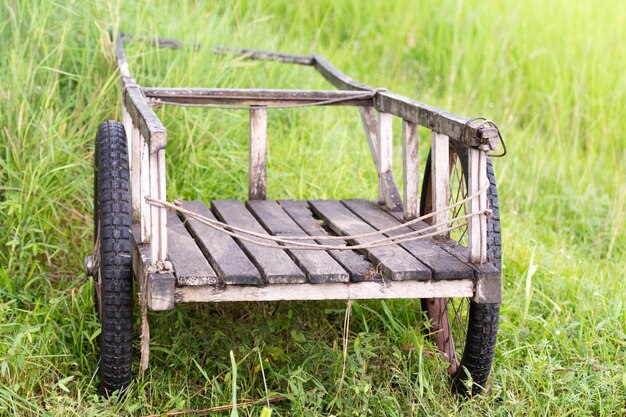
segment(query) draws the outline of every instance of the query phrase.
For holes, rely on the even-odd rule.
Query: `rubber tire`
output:
[[[122,124],[115,121],[107,121],[100,125],[96,136],[94,213],[95,239],[99,239],[99,267],[96,274],[100,289],[100,298],[98,304],[101,325],[100,344],[100,392],[107,396],[115,391],[123,390],[129,385],[132,375],[132,269],[130,233],[131,221],[131,205],[129,189],[129,170],[126,135]]]
[[[451,378],[451,387],[453,392],[462,396],[474,396],[480,394],[486,385],[492,366],[494,356],[498,326],[500,303],[477,303],[470,300],[469,307],[467,335],[458,371]],[[493,214],[487,218],[487,262],[501,270],[502,260],[500,218],[496,180],[491,160],[487,160],[487,174],[490,185],[487,191],[488,204]],[[421,204],[421,215],[425,214],[426,209],[425,204],[430,187],[431,156],[429,153],[423,180]],[[460,159],[465,179],[467,180],[467,151],[454,147]],[[429,299],[425,299],[421,301],[423,306],[427,303]],[[469,383],[470,378],[472,383],[470,388]]]

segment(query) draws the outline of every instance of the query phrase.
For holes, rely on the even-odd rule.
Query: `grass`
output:
[[[269,392],[285,395],[289,399],[272,405],[273,415],[624,415],[626,411],[626,225],[625,50],[626,15],[622,1],[555,1],[375,2],[322,0],[310,5],[292,1],[186,2],[62,2],[2,0],[0,20],[0,415],[139,415],[231,403],[234,377],[239,399],[263,398],[266,394],[260,369],[263,364]],[[92,171],[94,134],[100,121],[120,118],[117,77],[107,32],[111,27],[133,33],[167,36],[210,45],[225,44],[299,53],[320,52],[353,77],[464,115],[485,115],[497,121],[506,137],[510,155],[495,162],[503,220],[504,294],[496,358],[487,395],[463,403],[448,395],[444,363],[421,333],[423,320],[417,302],[354,302],[344,371],[342,339],[345,302],[187,306],[168,313],[152,315],[152,365],[145,377],[135,379],[126,398],[101,399],[97,394],[97,323],[92,309],[93,284],[82,276],[82,257],[91,251]],[[375,197],[375,174],[356,114],[348,109],[273,110],[270,115],[269,198]],[[247,117],[242,112],[170,108],[158,112],[170,132],[168,194],[173,198],[245,198]],[[210,55],[210,48],[172,52],[135,44],[129,48],[130,67],[140,84],[160,86],[329,87],[309,69],[256,64]],[[240,415],[260,416],[263,405],[239,409]],[[236,377],[231,368],[231,349],[236,362]]]

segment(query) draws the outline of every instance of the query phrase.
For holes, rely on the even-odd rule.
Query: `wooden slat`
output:
[[[410,220],[418,217],[420,208],[419,195],[419,183],[420,179],[419,158],[419,138],[418,125],[407,121],[403,121],[403,192],[403,211],[405,220]]]
[[[384,193],[384,201],[386,207],[393,211],[402,211],[402,204],[401,197],[399,193],[396,181],[392,171],[387,171],[379,174],[379,183],[382,184],[382,188]]]
[[[226,285],[260,285],[264,283],[258,270],[232,237],[222,232],[218,231],[195,220],[187,218],[183,213],[187,229],[194,238],[198,246],[220,278]],[[215,217],[203,201],[184,201],[182,207],[215,221]]]
[[[378,164],[377,169],[378,175],[379,197],[379,203],[387,205],[390,209],[390,202],[387,197],[389,195],[382,177],[384,173],[392,171],[393,159],[393,134],[392,115],[388,113],[379,113],[377,143],[378,147],[377,151],[378,157]]]
[[[349,277],[348,273],[325,251],[299,250],[285,250],[294,261],[305,273],[310,283],[337,282],[349,282]],[[248,208],[269,233],[276,236],[308,236],[289,216],[278,204],[276,201],[258,200],[259,201],[248,201],[246,204]],[[304,242],[311,243],[311,241],[302,241]]]
[[[395,280],[420,279],[431,279],[431,273],[429,269],[403,249],[395,244],[387,246],[363,250],[370,261],[379,266],[384,276],[389,276]],[[309,202],[311,207],[315,213],[325,220],[328,225],[337,233],[341,235],[354,235],[372,232],[374,229],[359,218],[338,201],[326,200],[314,200]],[[356,239],[356,244],[362,244],[380,239],[382,236]]]
[[[222,55],[229,54],[240,56],[247,59],[258,60],[276,61],[286,63],[291,63],[305,65],[313,65],[313,56],[309,55],[300,55],[258,50],[252,49],[238,49],[221,46],[213,49],[213,53]]]
[[[222,104],[269,106],[316,104],[322,102],[327,102],[318,105],[345,106],[373,106],[372,93],[367,91],[313,90],[269,89],[207,88],[175,88],[153,87],[141,87],[142,92],[147,98],[159,99],[169,103],[203,105]]]
[[[151,214],[150,232],[151,254],[153,264],[166,259],[167,253],[167,232],[166,228],[167,222],[167,209],[151,205],[149,207]],[[165,150],[161,150],[150,154],[150,196],[160,200],[165,200]]]
[[[449,206],[449,184],[450,172],[449,149],[449,141],[447,136],[432,131],[431,154],[431,171],[432,208],[433,212],[444,209]],[[449,232],[441,232],[448,227],[446,223],[450,218],[450,211],[444,211],[432,217],[432,224],[442,224],[435,229],[448,237]]]
[[[280,283],[301,283],[306,282],[306,276],[282,249],[264,247],[248,242],[240,241],[240,245],[260,271],[267,282],[271,284]],[[212,201],[212,208],[216,215],[223,221],[229,224],[238,226],[254,232],[268,234],[241,202],[232,200],[224,201]]]
[[[264,108],[254,108],[250,110],[250,129],[249,152],[249,200],[264,200],[266,196],[266,169],[267,147],[267,110]]]
[[[177,284],[182,286],[189,285],[193,286],[208,285],[220,285],[221,281],[206,259],[204,255],[177,215],[172,212],[168,212],[168,225],[167,229],[168,237],[168,249],[169,259],[172,263],[174,267],[174,272],[177,280]]]
[[[473,269],[467,265],[437,246],[433,239],[422,239],[399,244],[420,261],[431,269],[434,279],[456,279],[471,278],[473,275]],[[402,223],[397,219],[379,208],[370,202],[365,200],[344,200],[343,203],[353,212],[377,230],[393,227]],[[407,227],[386,233],[387,236],[394,236],[413,231]]]
[[[263,287],[241,286],[227,286],[223,288],[209,287],[176,287],[176,302],[221,302],[298,300],[302,301],[323,300],[390,299],[438,298],[453,297],[471,297],[474,292],[474,282],[470,279],[465,280],[445,281],[398,281],[347,283],[293,284],[277,284]]]
[[[147,142],[140,132],[141,154],[140,183],[140,193],[139,197],[140,205],[141,243],[149,243],[151,239],[151,212],[150,207],[145,200],[144,197],[150,195],[150,158],[149,147]]]
[[[132,218],[133,223],[140,223],[141,219],[141,208],[142,200],[141,186],[142,188],[141,180],[142,158],[142,139],[138,128],[133,126],[131,130],[131,140],[132,144],[131,157],[132,160],[130,168],[130,175]]]
[[[344,246],[345,242],[338,240],[328,240],[323,238],[330,235],[321,225],[320,221],[316,220],[307,205],[306,201],[284,200],[278,201],[281,206],[293,220],[297,224],[310,236],[319,236],[316,242],[326,245]],[[363,256],[354,251],[327,251],[340,265],[348,271],[351,282],[356,282],[376,280],[381,280],[380,272]]]
[[[487,242],[486,235],[487,231],[486,224],[486,215],[474,216],[468,219],[468,238],[469,258],[472,263],[482,263],[486,262],[487,254]],[[468,195],[474,195],[483,187],[488,184],[488,180],[486,170],[486,162],[487,158],[485,152],[477,149],[469,149],[468,172]],[[475,212],[487,210],[487,202],[486,193],[483,193],[479,198],[473,199],[469,202],[470,212]]]

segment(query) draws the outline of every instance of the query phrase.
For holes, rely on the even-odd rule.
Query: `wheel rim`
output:
[[[449,364],[448,373],[453,377],[458,373],[467,337],[470,303],[470,298],[431,298],[422,300],[422,305],[430,320],[433,339],[437,347],[444,355]],[[465,156],[460,156],[451,144],[449,153],[450,163],[449,187],[448,192],[451,206],[467,197],[467,181],[463,170],[467,166]],[[449,233],[449,238],[467,248],[467,220],[462,218],[468,211],[467,204],[462,204],[452,209],[450,217],[450,226],[457,227]],[[432,189],[428,174],[423,188],[422,203],[422,214],[432,213]],[[429,158],[426,169],[429,174],[431,162]]]

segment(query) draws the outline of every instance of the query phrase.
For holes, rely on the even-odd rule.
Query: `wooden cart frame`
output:
[[[177,303],[192,302],[415,298],[427,299],[467,298],[476,303],[499,305],[501,301],[501,274],[498,267],[488,262],[488,217],[490,210],[486,188],[489,184],[488,159],[499,147],[501,136],[495,124],[481,118],[469,119],[387,91],[359,83],[338,70],[320,55],[297,55],[245,49],[218,48],[213,52],[239,56],[255,60],[265,60],[312,67],[338,90],[311,90],[147,87],[138,85],[130,73],[123,45],[131,37],[121,34],[115,40],[115,52],[121,78],[123,128],[126,133],[129,165],[132,215],[132,267],[140,291],[150,309],[155,311],[172,310]],[[428,273],[415,279],[405,279],[387,270],[381,257],[369,256],[379,279],[315,281],[304,266],[304,280],[271,280],[250,251],[246,251],[263,276],[261,281],[230,282],[219,276],[220,266],[209,256],[202,262],[220,278],[216,281],[202,275],[181,277],[177,269],[194,262],[186,246],[190,242],[203,243],[197,233],[179,239],[190,226],[185,216],[176,217],[164,207],[146,200],[166,201],[166,164],[167,130],[152,109],[164,104],[214,106],[242,106],[250,113],[249,154],[249,209],[258,217],[263,210],[266,190],[267,114],[272,108],[312,105],[357,107],[363,123],[365,135],[378,176],[378,207],[394,217],[385,218],[379,230],[396,222],[409,221],[420,216],[419,126],[431,130],[431,155],[429,161],[430,211],[436,213],[431,220],[440,236],[429,239],[428,246],[464,265],[464,273],[458,276],[437,274],[437,259],[424,260],[412,252],[425,266]],[[467,201],[470,212],[479,213],[468,218],[467,249],[448,240],[445,224],[449,222],[451,154],[450,148],[467,151],[466,194],[477,196]],[[402,120],[403,172],[402,196],[392,173],[393,118]],[[355,234],[349,229],[324,216],[324,201],[307,203],[339,235]],[[378,219],[382,215],[364,202],[343,202],[352,211],[363,210]],[[260,220],[269,233],[277,236],[284,232],[278,219]],[[183,47],[183,43],[174,40],[141,38],[161,47],[176,48]],[[212,204],[219,218],[229,209],[228,202]],[[302,266],[297,251],[286,251],[296,264]],[[299,233],[316,234],[301,223]],[[235,240],[245,250],[245,243]],[[293,211],[304,206],[293,206]]]

